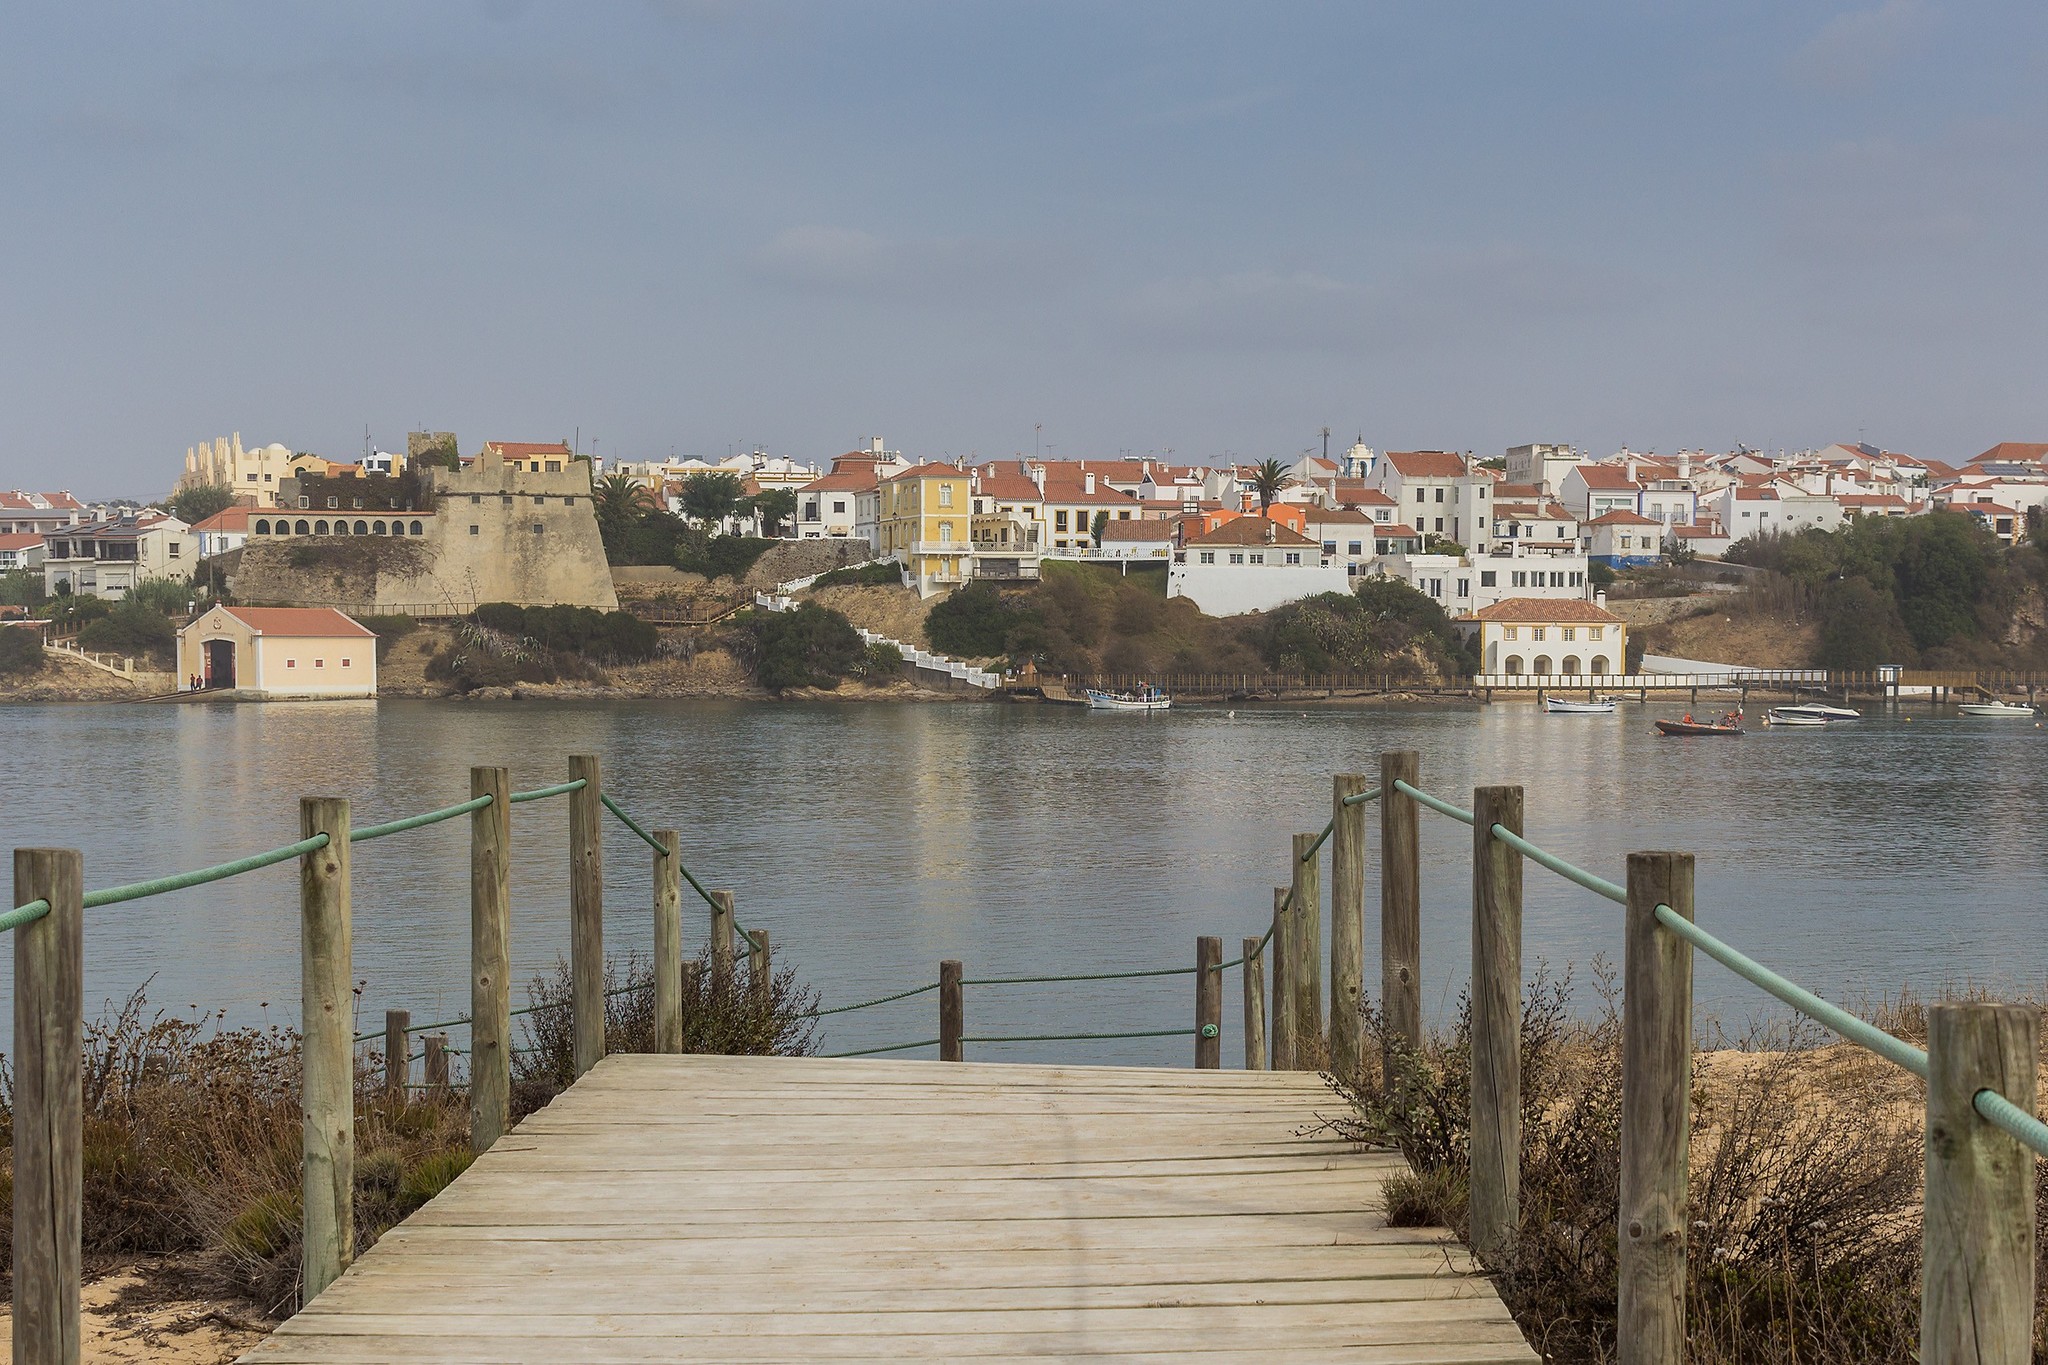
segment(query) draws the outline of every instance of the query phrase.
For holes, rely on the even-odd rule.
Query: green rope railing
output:
[[[980,986],[1058,983],[1064,982],[1129,979],[1194,974],[1199,968],[1192,966],[1186,967],[1059,975],[973,978],[962,978],[961,986],[975,985]]]
[[[849,1005],[809,1011],[798,1017],[819,1018],[853,1012],[928,993],[939,989],[942,983],[934,982],[916,988]]]
[[[522,792],[514,792],[510,794],[509,801],[514,804],[522,803],[554,797],[583,789],[587,784],[587,779],[578,778],[566,782]]]
[[[1753,959],[1662,903],[1653,908],[1657,922],[1744,980],[1762,990],[1851,1043],[1861,1047],[1924,1080],[1929,1076],[1928,1053],[1830,1002]],[[2048,1158],[2048,1125],[1988,1087],[1973,1095],[1973,1108],[1984,1118],[2038,1154]],[[1495,822],[1489,832],[1545,868],[1615,903],[1627,904],[1627,889],[1559,857]],[[1397,779],[1396,789],[1430,808],[1469,825],[1473,814]]]
[[[1164,1030],[1099,1033],[1082,1033],[1035,1035],[1006,1035],[964,1036],[961,1043],[994,1044],[1053,1041],[1087,1041],[1189,1036],[1198,1031],[1191,1028],[1184,1027]]]
[[[839,1059],[883,1054],[939,1046],[940,1040],[936,1038],[928,1040],[822,1055],[829,1059]]]
[[[442,809],[351,830],[351,842],[361,842],[433,824],[486,808],[492,803],[493,797],[487,794]]]
[[[667,849],[625,811],[607,792],[601,795],[602,804],[633,833],[657,853],[668,853]]]

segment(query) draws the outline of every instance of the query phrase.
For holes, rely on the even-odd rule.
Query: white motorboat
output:
[[[1826,727],[1829,723],[1827,718],[1810,714],[1802,708],[1776,708],[1768,712],[1764,719],[1765,725],[1783,727]]]
[[[1171,698],[1158,688],[1144,687],[1124,692],[1111,692],[1094,689],[1086,689],[1087,704],[1094,709],[1131,712],[1147,712],[1170,710]]]
[[[2036,707],[2000,702],[1964,703],[1957,705],[1960,715],[1983,718],[2033,719],[2037,714]]]
[[[1803,703],[1772,708],[1771,717],[1794,716],[1805,716],[1815,718],[1823,722],[1859,720],[1862,713],[1852,709],[1819,703]]]
[[[1544,699],[1546,712],[1554,714],[1606,714],[1615,712],[1616,704],[1612,697],[1591,701],[1572,701],[1548,695]]]

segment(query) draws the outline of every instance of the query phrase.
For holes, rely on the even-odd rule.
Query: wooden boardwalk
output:
[[[1313,1074],[869,1060],[804,1060],[630,1055],[610,1057],[545,1110],[530,1117],[244,1360],[255,1362],[831,1361],[1112,1359],[1122,1362],[1531,1362],[1536,1359],[1491,1287],[1441,1231],[1388,1229],[1377,1212],[1379,1187],[1402,1160],[1300,1132],[1334,1099]]]

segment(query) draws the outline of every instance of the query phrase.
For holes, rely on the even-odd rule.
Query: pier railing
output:
[[[1244,1066],[1357,1073],[1366,1055],[1363,993],[1368,804],[1379,803],[1381,1002],[1387,1055],[1422,1044],[1420,820],[1425,810],[1472,828],[1470,1241],[1482,1259],[1499,1260],[1519,1226],[1523,870],[1529,862],[1623,908],[1624,962],[1619,1287],[1621,1360],[1661,1365],[1684,1358],[1693,953],[1697,950],[1812,1020],[1927,1081],[1922,1360],[2024,1359],[2031,1339],[2035,1225],[2033,1155],[2048,1156],[2048,1128],[2034,1115],[2037,1018],[2025,1008],[1983,1002],[1933,1005],[1926,1051],[1873,1026],[1756,961],[1696,923],[1691,853],[1631,853],[1622,884],[1578,866],[1525,837],[1521,787],[1476,787],[1469,810],[1422,788],[1416,752],[1382,753],[1378,776],[1338,774],[1322,829],[1295,835],[1265,930],[1225,961],[1221,937],[1198,936],[1192,964],[1057,974],[968,976],[960,960],[941,961],[936,980],[813,1012],[821,1020],[936,994],[937,1036],[834,1055],[861,1057],[935,1048],[941,1061],[963,1061],[970,1045],[1189,1037],[1197,1068],[1221,1066],[1223,973],[1242,969]],[[353,1259],[354,1046],[383,1039],[389,1088],[405,1090],[412,1060],[424,1060],[429,1087],[449,1086],[447,1027],[467,1026],[471,1146],[484,1151],[509,1127],[512,1017],[510,1001],[510,815],[515,804],[568,798],[573,1074],[584,1074],[605,1054],[602,828],[606,812],[652,851],[655,1050],[682,1051],[682,887],[708,906],[711,971],[732,980],[741,939],[756,990],[773,979],[769,933],[740,927],[732,892],[707,887],[683,864],[677,831],[646,828],[603,790],[598,758],[574,756],[567,782],[513,792],[506,768],[472,768],[470,798],[437,810],[356,828],[345,798],[305,798],[299,840],[215,866],[86,893],[78,851],[16,849],[15,907],[0,918],[15,934],[14,1359],[75,1363],[80,1344],[83,911],[201,885],[298,859],[301,885],[304,1299],[335,1280]],[[468,815],[471,823],[471,1009],[466,1017],[413,1026],[405,1011],[389,1011],[382,1033],[351,1035],[353,846]],[[1110,1032],[969,1034],[966,990],[1191,976],[1193,1024]],[[1329,847],[1330,943],[1322,945],[1324,847]],[[421,1058],[409,1051],[414,1033],[427,1034]]]

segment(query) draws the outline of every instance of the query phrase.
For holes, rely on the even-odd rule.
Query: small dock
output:
[[[1491,1285],[1441,1230],[1388,1228],[1378,1211],[1380,1186],[1405,1163],[1312,1130],[1339,1102],[1312,1073],[622,1054],[607,1058],[542,1112],[533,1114],[244,1359],[250,1362],[583,1362],[1114,1359],[1120,1362],[1535,1362]]]

